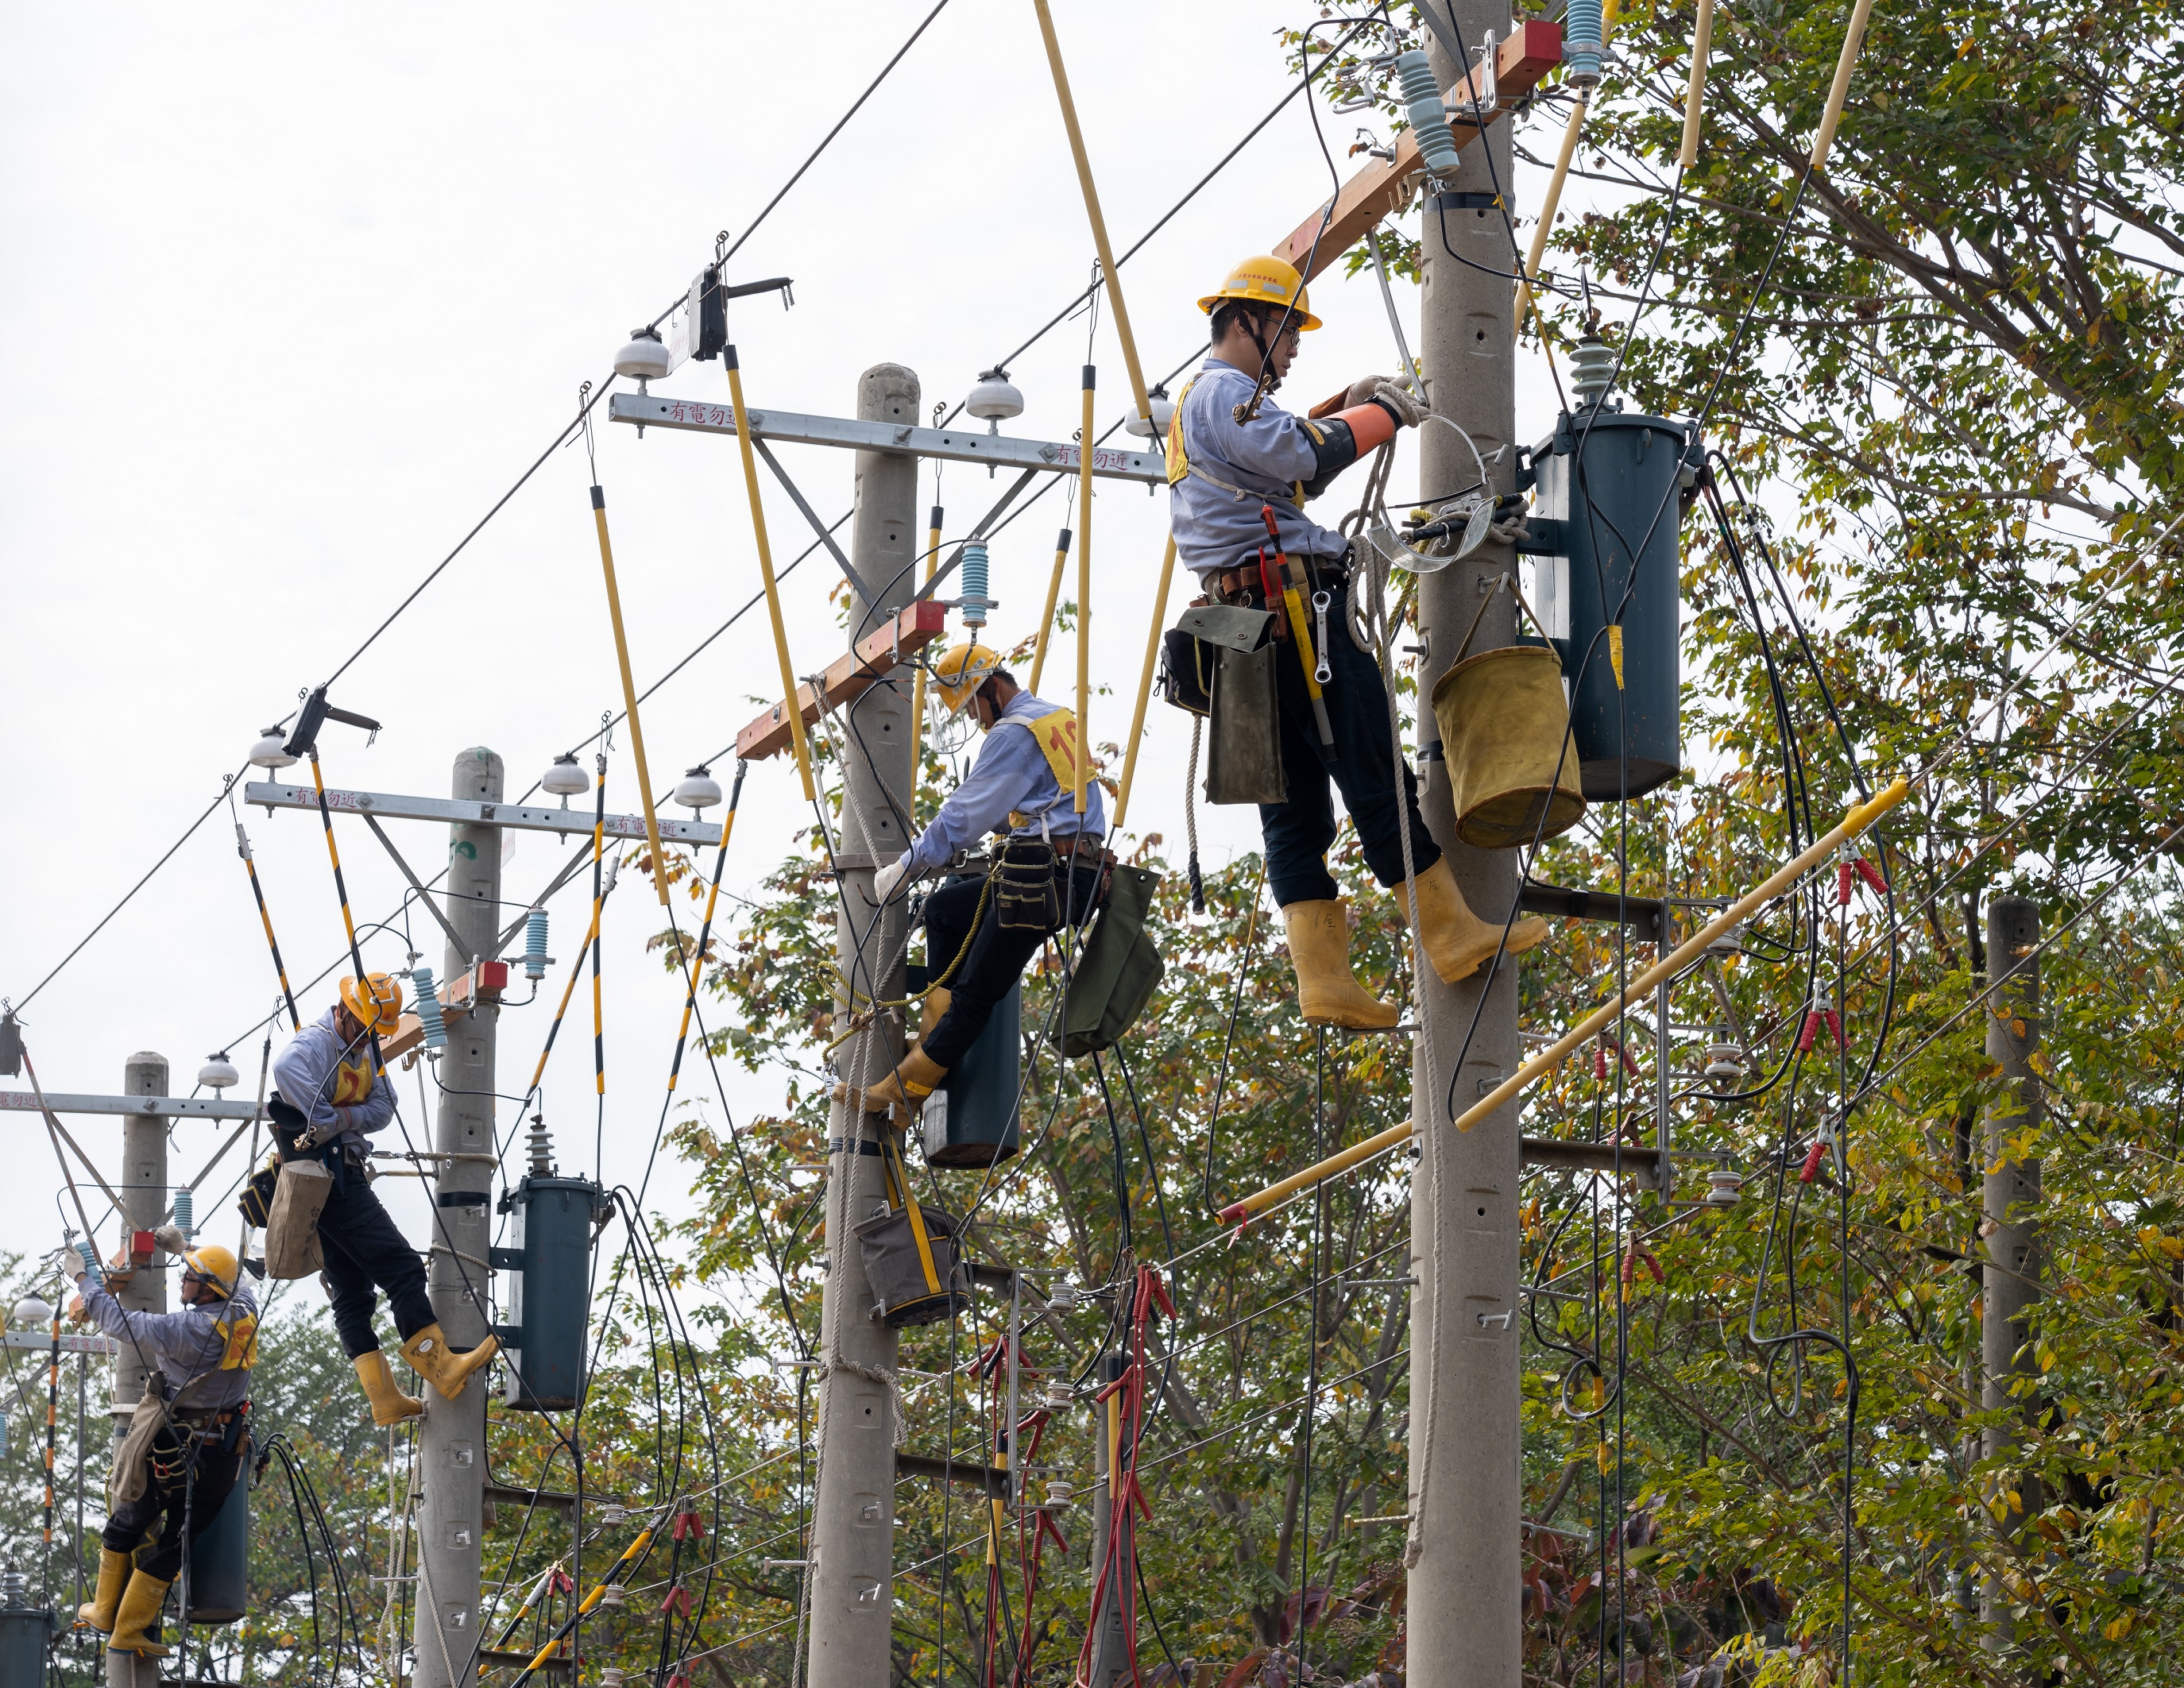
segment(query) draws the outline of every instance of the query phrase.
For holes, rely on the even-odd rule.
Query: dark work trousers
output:
[[[359,1165],[345,1162],[336,1165],[337,1187],[320,1213],[318,1229],[334,1322],[348,1356],[354,1360],[379,1346],[373,1326],[376,1289],[385,1291],[398,1330],[404,1340],[436,1322],[428,1296],[426,1274],[415,1252],[387,1214]]]
[[[953,877],[929,895],[925,905],[928,964],[931,980],[942,982],[953,993],[948,1011],[922,1044],[927,1056],[941,1067],[952,1070],[966,1056],[998,1006],[1051,933],[1000,928],[995,899],[988,894],[980,912],[983,874]],[[1077,866],[1057,883],[1067,924],[1081,927],[1092,912],[1101,870],[1089,861]],[[967,951],[951,977],[943,977],[970,935],[974,917],[978,922]]]
[[[159,1581],[173,1582],[181,1566],[186,1510],[191,1541],[195,1542],[214,1522],[238,1478],[246,1438],[238,1431],[233,1449],[224,1451],[219,1443],[196,1443],[197,1467],[193,1481],[187,1483],[181,1435],[187,1425],[169,1425],[158,1434],[145,1457],[152,1464],[142,1495],[113,1509],[101,1537],[105,1549],[119,1553],[131,1553],[158,1529],[157,1543],[136,1558],[136,1568]]]
[[[1281,757],[1289,797],[1284,804],[1259,805],[1269,882],[1278,905],[1336,899],[1340,894],[1324,860],[1338,833],[1329,785],[1339,787],[1371,871],[1384,888],[1405,881],[1397,802],[1407,805],[1413,865],[1421,872],[1438,861],[1441,851],[1429,834],[1417,804],[1415,779],[1407,760],[1402,763],[1399,799],[1387,689],[1373,656],[1357,649],[1346,628],[1346,588],[1333,590],[1327,617],[1327,655],[1333,674],[1322,689],[1334,738],[1331,765],[1322,758],[1316,719],[1294,638],[1277,642],[1275,659]],[[1318,635],[1306,595],[1307,625]]]

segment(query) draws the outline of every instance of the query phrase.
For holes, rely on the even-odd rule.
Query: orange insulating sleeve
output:
[[[1396,421],[1390,412],[1378,403],[1368,403],[1338,411],[1330,419],[1346,423],[1351,430],[1359,458],[1393,437],[1396,429]]]

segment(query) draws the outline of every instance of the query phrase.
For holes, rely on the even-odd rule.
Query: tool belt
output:
[[[1263,578],[1256,556],[1234,567],[1219,569],[1201,578],[1207,595],[1216,603],[1277,610],[1271,636],[1277,641],[1287,641],[1290,636],[1279,604],[1265,604]],[[1346,550],[1340,558],[1289,559],[1290,583],[1305,591],[1308,582],[1316,582],[1318,589],[1335,592],[1346,588],[1351,574],[1351,554]]]
[[[998,923],[1003,929],[1050,933],[1059,930],[1071,916],[1080,922],[1101,905],[1111,883],[1117,857],[1096,838],[1078,833],[1056,844],[1044,838],[1011,836],[999,842],[994,870],[994,895]],[[1099,877],[1089,907],[1072,908],[1071,877],[1078,866],[1098,867]]]

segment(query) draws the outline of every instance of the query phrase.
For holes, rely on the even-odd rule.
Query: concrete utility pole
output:
[[[130,1229],[149,1231],[161,1224],[169,1208],[167,1117],[128,1115],[122,1128],[122,1177],[120,1189]],[[124,1433],[142,1396],[148,1367],[134,1345],[125,1342],[114,1358],[112,1401],[116,1435]],[[157,1052],[140,1051],[130,1056],[125,1067],[124,1092],[130,1095],[165,1095],[170,1077],[169,1061]],[[168,1283],[164,1272],[147,1270],[137,1273],[115,1298],[125,1309],[162,1313],[168,1309]],[[125,1250],[129,1239],[125,1232],[120,1242]]]
[[[894,1403],[888,1382],[898,1363],[896,1333],[870,1316],[874,1306],[855,1230],[888,1200],[878,1136],[890,1123],[837,1102],[831,1109],[825,1236],[828,1264],[822,1296],[818,1474],[809,1577],[810,1688],[868,1688],[890,1680]],[[841,736],[844,792],[837,839],[838,968],[835,1015],[844,1024],[853,1011],[847,989],[883,1000],[903,996],[905,921],[900,899],[883,915],[872,905],[872,872],[905,850],[911,778],[921,725],[910,718],[910,676],[900,671],[864,692],[845,711],[850,729]],[[852,589],[852,646],[916,594],[917,459],[863,449],[856,454],[852,564],[880,595],[871,604]],[[882,363],[860,377],[857,418],[913,426],[919,421],[921,384],[911,370]],[[838,1071],[853,1088],[872,1084],[894,1068],[904,1051],[904,1027],[889,1015],[844,1044]]]
[[[2042,1296],[2040,1248],[2036,1214],[2042,1200],[2042,1167],[2036,1158],[2014,1156],[2011,1139],[2038,1126],[2045,1114],[2041,1087],[2031,1063],[2039,1037],[2040,981],[2036,950],[2041,936],[2040,907],[2029,899],[2007,895],[1993,898],[1987,910],[1988,1014],[1985,1051],[2009,1084],[1985,1114],[1981,1294],[1982,1333],[1982,1409],[1989,1412],[2011,1411],[2028,1421],[2038,1412],[2035,1393],[2015,1393],[2012,1386],[2039,1375],[2024,1318]],[[1985,1594],[1981,1634],[1991,1652],[2014,1653],[2013,1597],[2007,1588],[1991,1582]],[[2037,1478],[2028,1471],[2014,1476],[2023,1505],[2009,1528],[2012,1535],[2045,1504]],[[2020,1440],[2014,1426],[2002,1422],[1983,1430],[1981,1454],[1989,1460],[2007,1457]]]
[[[480,1373],[452,1403],[426,1387],[427,1410],[415,1444],[421,1503],[414,1649],[414,1688],[465,1688],[476,1680],[471,1662],[477,1643],[488,1381]],[[431,1305],[452,1347],[460,1351],[478,1345],[488,1333],[490,1195],[494,1150],[494,1101],[498,1002],[484,998],[449,1027],[449,1042],[438,1063],[441,1093],[433,1146],[437,1153],[429,1274]],[[446,946],[444,977],[452,981],[496,952],[501,884],[501,830],[494,825],[452,826],[445,908],[461,943]],[[497,804],[504,795],[504,768],[499,755],[482,747],[465,749],[455,759],[451,791],[456,799]]]
[[[1412,1253],[1422,1267],[1414,1298],[1409,1486],[1420,1555],[1408,1574],[1408,1681],[1416,1688],[1504,1688],[1520,1680],[1520,1529],[1519,1106],[1509,1105],[1464,1135],[1448,1127],[1450,1085],[1461,1110],[1520,1065],[1515,960],[1504,958],[1480,1011],[1485,970],[1451,988],[1419,965],[1422,1036],[1414,1048],[1413,1117],[1422,1154],[1412,1178]],[[1513,216],[1508,123],[1502,122],[1465,148],[1457,190],[1483,203],[1446,211],[1447,244],[1477,268],[1457,262],[1442,249],[1440,215],[1429,198],[1424,208],[1422,363],[1432,405],[1468,432],[1485,457],[1513,443],[1513,255],[1497,192]],[[1494,543],[1421,581],[1420,744],[1435,744],[1439,732],[1424,702],[1452,660],[1487,588],[1517,565],[1511,547]],[[1515,855],[1457,845],[1446,772],[1435,770],[1422,808],[1469,905],[1481,917],[1499,924],[1518,894]],[[1430,427],[1419,440],[1424,485],[1436,492],[1465,487],[1476,475],[1469,453],[1449,429]],[[1468,49],[1509,33],[1507,0],[1434,0],[1448,8]],[[1471,653],[1513,643],[1513,597],[1502,592],[1488,601]],[[1436,81],[1445,89],[1466,72],[1434,42],[1429,47]],[[1495,491],[1513,492],[1513,453],[1490,466]]]
[[[150,1231],[162,1223],[169,1206],[168,1120],[165,1117],[128,1115],[122,1128],[122,1173],[120,1189],[130,1229]],[[111,1418],[116,1452],[142,1394],[148,1368],[136,1345],[124,1340],[114,1359]],[[130,1095],[168,1095],[170,1068],[165,1056],[142,1050],[131,1056],[125,1065],[124,1093]],[[137,1272],[115,1298],[124,1309],[158,1313],[168,1311],[167,1273],[148,1269]],[[153,1688],[159,1676],[159,1662],[109,1650],[105,1654],[108,1688],[138,1688],[140,1674],[144,1688]],[[125,1232],[120,1242],[125,1250],[130,1240]]]

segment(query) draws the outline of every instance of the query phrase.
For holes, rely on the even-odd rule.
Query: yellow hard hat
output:
[[[338,988],[341,1004],[362,1025],[367,1033],[373,1032],[391,1035],[397,1027],[404,1000],[401,985],[386,972],[372,972],[360,983],[352,977],[341,978]]]
[[[1234,267],[1217,292],[1198,300],[1201,309],[1211,315],[1224,300],[1238,300],[1278,308],[1295,307],[1291,325],[1306,331],[1321,327],[1321,320],[1308,310],[1308,291],[1295,268],[1282,259],[1269,255],[1249,258]]]
[[[933,666],[933,682],[951,715],[960,715],[977,691],[1002,666],[999,653],[975,642],[950,648]]]
[[[207,1245],[185,1253],[182,1257],[187,1268],[186,1276],[192,1276],[214,1284],[224,1296],[232,1296],[237,1284],[237,1263],[236,1255],[224,1245]]]

